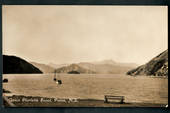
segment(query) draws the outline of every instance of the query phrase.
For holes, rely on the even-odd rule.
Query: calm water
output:
[[[104,99],[104,95],[109,94],[114,95],[125,96],[125,102],[135,102],[156,103],[160,103],[167,104],[168,102],[168,79],[162,78],[158,78],[143,76],[133,77],[125,75],[107,74],[91,74],[93,75],[88,74],[72,75],[64,74],[60,75],[60,77],[63,83],[62,85],[57,85],[53,80],[53,76],[55,75],[45,74],[5,74],[4,73],[3,78],[8,78],[8,83],[3,83],[3,88],[4,88],[12,92],[12,94],[18,95],[33,96],[37,96],[61,98],[87,98],[100,99]]]

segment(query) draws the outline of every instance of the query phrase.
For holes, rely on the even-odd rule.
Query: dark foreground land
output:
[[[12,95],[14,96],[9,96],[7,97],[9,101],[13,103],[15,106],[13,107],[163,107],[167,106],[164,104],[146,103],[126,103],[120,104],[119,102],[115,102],[105,103],[104,100],[88,99],[60,99],[41,97],[26,96],[18,95]],[[5,100],[4,102],[4,106],[7,107],[11,107]]]

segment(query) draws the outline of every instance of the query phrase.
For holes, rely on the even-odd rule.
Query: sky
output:
[[[46,63],[44,64],[53,63],[57,64],[70,63],[85,62],[106,60],[111,59],[117,62],[144,64],[168,48],[168,23],[167,6],[85,6],[87,5],[82,6],[74,5],[70,6],[58,5],[33,6],[29,5],[22,6],[12,5],[6,5],[2,7],[3,49],[3,54],[8,55],[14,55],[22,58],[28,61],[31,61],[39,63]]]

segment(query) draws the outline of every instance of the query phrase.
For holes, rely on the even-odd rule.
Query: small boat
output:
[[[55,74],[57,73],[55,69],[54,74],[54,79],[53,80],[59,85],[63,84],[62,83],[62,81],[63,80],[59,79],[59,75]],[[58,78],[58,79],[57,80],[57,78]]]

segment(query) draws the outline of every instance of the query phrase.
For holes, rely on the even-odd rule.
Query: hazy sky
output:
[[[168,25],[167,18],[167,6],[54,6],[56,5],[48,6],[49,5],[41,6],[11,6],[3,6],[3,54],[10,55],[15,55],[20,57],[28,61],[33,61],[47,64],[51,62],[58,64],[63,63],[94,61],[109,59],[119,62],[126,62],[142,64],[147,62],[154,57],[168,48],[168,33],[167,29]]]

